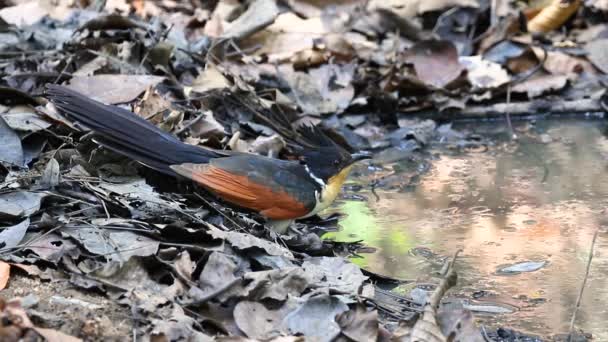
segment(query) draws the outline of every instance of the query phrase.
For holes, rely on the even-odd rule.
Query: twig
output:
[[[226,219],[228,220],[242,231],[246,231],[245,228],[244,228],[231,218],[223,212],[210,203],[209,201],[199,194],[198,193],[194,193],[198,198],[205,202],[208,206],[212,208],[222,216]]]
[[[593,257],[594,250],[597,237],[599,233],[599,229],[594,233],[593,237],[586,267],[585,276],[583,280],[573,313],[571,318],[568,338],[568,342],[571,342],[577,313],[580,306],[585,287],[588,279],[591,264]]]
[[[70,65],[71,64],[73,59],[73,55],[70,55],[64,67],[61,71],[60,73],[54,81],[53,83],[56,84],[59,82],[64,75],[67,69]]]
[[[190,306],[197,306],[202,304],[220,295],[229,290],[236,285],[240,283],[244,279],[241,277],[240,277],[233,279],[233,280],[222,287],[217,289],[214,291],[203,297],[189,302],[184,302],[179,304]]]
[[[443,24],[444,20],[448,17],[455,13],[456,11],[460,9],[460,7],[452,7],[452,8],[442,13],[437,19],[432,31],[432,35],[435,35],[441,24]]]
[[[462,249],[458,249],[454,255],[451,260],[447,261],[444,265],[441,272],[443,277],[437,287],[432,294],[428,301],[428,305],[434,309],[438,307],[441,300],[444,295],[451,287],[455,285],[457,276],[454,267],[455,262]]]
[[[187,130],[195,124],[202,120],[205,116],[205,114],[204,113],[200,113],[200,114],[193,119],[192,119],[186,124],[178,130],[173,133],[178,136]]]

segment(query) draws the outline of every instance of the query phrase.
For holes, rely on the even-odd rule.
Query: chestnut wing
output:
[[[239,155],[229,157],[213,159],[207,164],[192,164],[188,163],[170,166],[174,171],[183,176],[191,179],[216,194],[223,199],[238,206],[256,211],[269,218],[279,220],[299,218],[308,214],[316,206],[316,194],[320,189],[317,184],[313,182],[304,168],[298,162],[286,161],[255,155]]]

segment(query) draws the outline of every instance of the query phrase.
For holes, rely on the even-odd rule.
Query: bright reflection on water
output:
[[[413,248],[424,247],[440,256],[449,256],[459,249],[465,249],[458,261],[459,283],[452,295],[478,302],[486,301],[509,304],[518,308],[515,313],[498,315],[476,315],[482,324],[508,326],[532,333],[543,335],[567,332],[571,315],[584,274],[593,233],[599,228],[604,231],[598,238],[590,275],[577,319],[577,327],[593,334],[597,340],[608,342],[608,235],[605,231],[608,220],[608,213],[602,213],[608,202],[608,140],[603,134],[608,125],[598,122],[561,121],[557,122],[540,122],[528,132],[519,134],[519,141],[512,143],[497,138],[487,152],[454,152],[440,148],[430,170],[425,173],[406,190],[377,190],[379,201],[365,189],[358,193],[367,196],[367,201],[343,200],[337,204],[338,210],[347,214],[341,221],[342,230],[330,236],[340,241],[362,240],[379,250],[352,261],[374,272],[400,278],[424,281],[428,272],[439,268],[440,261],[411,252]],[[497,274],[497,268],[522,261],[549,261],[545,267],[537,271],[506,276]],[[389,174],[395,164],[382,171],[363,176],[353,182],[366,184],[380,174]],[[491,124],[493,128],[477,129],[484,136],[500,136],[490,131],[503,124]],[[475,301],[472,293],[486,290],[491,294]],[[396,165],[406,179],[412,174],[405,165]],[[552,141],[547,143],[547,139],[541,139],[539,134],[548,134]]]

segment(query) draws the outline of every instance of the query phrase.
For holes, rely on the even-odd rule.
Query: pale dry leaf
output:
[[[5,7],[0,10],[0,17],[9,24],[13,24],[20,27],[32,25],[47,15],[55,19],[64,20],[70,15],[72,9],[64,4],[58,4],[51,0],[33,0],[29,1],[20,1],[14,6]]]
[[[436,11],[442,11],[454,7],[478,8],[480,5],[478,0],[371,0],[368,5],[368,9],[373,9],[382,8],[389,9],[401,16],[405,18],[412,18],[424,13]]]
[[[35,327],[33,329],[40,335],[48,342],[80,342],[83,341],[79,338],[69,335],[57,330],[45,328]]]
[[[276,0],[258,0],[250,3],[249,8],[240,16],[235,20],[224,27],[223,38],[232,39],[242,39],[258,31],[271,24],[279,14],[279,9],[276,3]]]
[[[608,10],[608,0],[588,0],[590,1],[586,1],[586,5],[593,7],[601,11],[607,12]]]
[[[222,1],[219,1],[215,7],[210,19],[206,23],[204,29],[204,34],[214,38],[218,38],[223,34],[224,26],[227,25],[230,18],[233,17],[235,12],[239,11],[242,5],[238,0],[226,0]]]
[[[587,43],[584,48],[588,54],[587,57],[594,65],[604,73],[608,73],[608,54],[605,52],[608,51],[608,39],[596,39]]]
[[[21,167],[24,163],[24,154],[22,145],[19,137],[4,120],[1,116],[0,119],[0,163],[4,162],[12,165]]]
[[[46,129],[51,126],[51,123],[45,120],[40,116],[39,116],[34,108],[26,105],[18,105],[11,108],[5,113],[0,115],[4,120],[8,126],[15,130],[21,131],[34,132]]]
[[[47,195],[43,193],[22,191],[0,194],[0,216],[13,216],[11,217],[29,216],[35,213],[40,209],[41,201]]]
[[[281,323],[284,313],[278,310],[268,310],[262,303],[251,301],[240,301],[235,307],[233,313],[235,321],[240,330],[244,332],[249,338],[264,340],[277,336],[280,332]]]
[[[231,85],[227,78],[223,74],[215,64],[208,63],[207,68],[196,77],[190,87],[186,87],[185,91],[188,96],[191,92],[204,93],[211,90],[229,88]]]
[[[108,65],[108,59],[103,56],[97,56],[97,57],[81,66],[81,67],[72,74],[75,76],[91,76],[97,71],[103,68]]]
[[[335,320],[336,316],[348,310],[348,306],[336,296],[322,295],[310,298],[301,306],[287,315],[284,320],[285,324],[293,334],[300,333],[316,341],[325,342],[331,341],[339,335],[341,330]]]
[[[126,103],[131,101],[144,92],[148,87],[153,86],[163,81],[165,77],[149,75],[135,75],[113,74],[101,74],[92,76],[77,76],[72,78],[68,87],[96,100],[106,104],[113,104]]]
[[[314,48],[315,40],[322,38],[328,32],[319,17],[307,19],[303,19],[292,13],[286,12],[278,16],[273,23],[264,29],[245,39],[241,43],[243,49],[253,48],[259,46],[259,49],[255,50],[255,55],[267,55],[270,62],[282,61],[289,59],[297,52]]]
[[[480,56],[464,56],[459,58],[460,63],[467,69],[467,76],[474,89],[489,89],[498,87],[509,82],[511,78],[508,73],[500,64],[485,60]]]
[[[30,225],[30,219],[28,218],[17,224],[12,226],[6,227],[0,232],[0,242],[1,248],[12,248],[17,246],[23,239]]]
[[[193,118],[197,121],[190,126],[190,136],[194,138],[205,139],[212,137],[223,137],[226,133],[223,125],[216,120],[214,116],[212,111],[204,111],[206,112],[198,113],[199,117]]]
[[[59,184],[60,180],[60,168],[59,164],[55,158],[51,158],[48,162],[45,168],[42,173],[42,175],[39,184],[42,188],[48,189],[53,188]]]

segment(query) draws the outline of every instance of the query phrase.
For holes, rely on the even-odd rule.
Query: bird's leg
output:
[[[268,220],[267,222],[267,226],[268,226],[275,232],[279,234],[286,234],[290,226],[294,221],[295,220],[288,219],[286,220]]]

